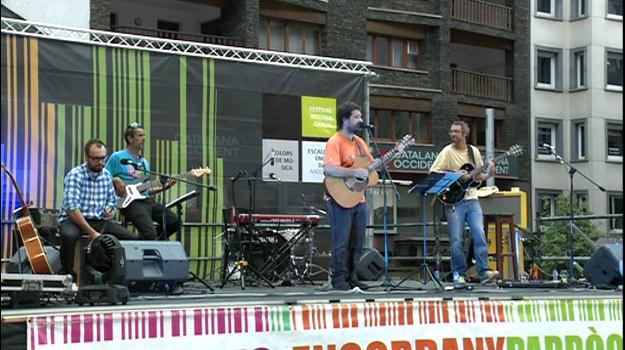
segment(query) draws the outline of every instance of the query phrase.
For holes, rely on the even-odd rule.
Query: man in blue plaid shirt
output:
[[[103,142],[97,139],[90,139],[84,147],[85,157],[85,163],[71,169],[65,177],[63,201],[59,220],[61,241],[61,257],[62,273],[75,275],[74,270],[74,247],[82,234],[86,234],[93,240],[103,234],[110,234],[121,240],[131,240],[136,239],[132,233],[120,225],[111,221],[114,217],[116,199],[110,174],[104,167],[107,157],[107,150]]]

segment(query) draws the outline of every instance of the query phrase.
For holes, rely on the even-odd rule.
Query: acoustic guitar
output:
[[[469,188],[479,186],[482,182],[474,181],[473,177],[483,172],[488,166],[488,162],[477,168],[475,168],[472,164],[467,163],[462,166],[460,170],[464,170],[467,171],[471,178],[466,181],[458,180],[445,191],[437,196],[437,198],[447,205],[454,205],[459,203],[463,200],[466,193]],[[522,154],[522,147],[518,145],[513,145],[506,152],[499,155],[492,160],[495,164],[496,163],[510,156],[518,156]]]
[[[329,195],[341,206],[345,208],[350,208],[354,207],[359,203],[366,188],[377,185],[379,178],[377,171],[381,166],[395,157],[398,151],[398,146],[389,151],[371,163],[367,157],[356,157],[351,167],[352,169],[359,168],[368,169],[369,173],[367,178],[361,179],[354,177],[335,177],[326,175],[324,179],[324,184]],[[414,137],[408,133],[400,141],[398,145],[402,144],[406,147],[414,143]]]
[[[13,174],[8,169],[5,164],[2,164],[2,168],[8,175],[22,204],[21,217],[16,219],[16,224],[24,245],[27,256],[33,272],[36,274],[54,274],[46,255],[45,250],[41,242],[39,235],[32,218],[27,204],[17,184]]]

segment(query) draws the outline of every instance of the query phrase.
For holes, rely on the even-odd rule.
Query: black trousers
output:
[[[163,238],[162,225],[162,219],[163,209],[165,212],[165,218],[166,226],[165,231],[167,238],[177,231],[179,226],[177,215],[170,210],[164,208],[162,204],[158,203],[152,197],[142,200],[135,200],[127,207],[120,211],[128,221],[129,220],[139,232],[139,238],[143,240],[155,240]],[[153,222],[158,222],[158,233]]]
[[[61,274],[73,274],[74,268],[75,248],[75,244],[79,241],[80,237],[84,234],[78,226],[71,219],[61,223],[60,227],[61,245],[60,250],[62,270]],[[136,239],[136,236],[122,226],[114,222],[107,222],[103,220],[86,220],[89,225],[95,230],[104,234],[109,234],[114,236],[120,240],[132,240]]]

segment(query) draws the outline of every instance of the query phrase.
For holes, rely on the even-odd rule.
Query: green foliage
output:
[[[563,256],[568,257],[568,231],[569,233],[568,221],[552,221],[547,224],[541,235],[542,246],[541,247],[542,256]],[[573,232],[573,248],[575,257],[590,256],[595,252],[594,248],[587,243],[575,229]],[[547,279],[551,277],[551,272],[555,269],[558,271],[567,270],[568,266],[568,260],[555,261],[553,260],[543,260],[540,264],[541,269],[547,276],[543,275],[542,278]],[[598,227],[588,220],[575,220],[575,225],[592,240],[595,241],[600,237],[601,233]],[[556,216],[565,216],[569,215],[569,197],[566,195],[559,195],[556,200]],[[583,209],[575,208],[575,215],[589,215]],[[577,262],[584,267],[586,260],[578,260]]]

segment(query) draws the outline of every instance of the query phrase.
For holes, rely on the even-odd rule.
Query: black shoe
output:
[[[369,288],[370,287],[366,284],[359,281],[349,281],[348,283],[352,288],[356,288],[356,287],[362,290],[365,290]]]
[[[334,282],[333,281],[332,286],[334,290],[343,291],[348,291],[352,289],[352,287],[348,284],[345,282]]]

